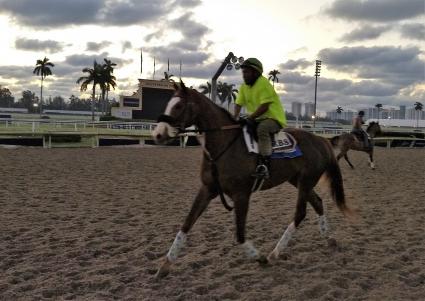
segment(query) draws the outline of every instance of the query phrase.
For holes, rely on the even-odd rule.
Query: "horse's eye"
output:
[[[177,104],[175,107],[175,109],[179,110],[182,109],[182,105],[181,104]]]

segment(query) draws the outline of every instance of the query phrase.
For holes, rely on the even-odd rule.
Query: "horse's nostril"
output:
[[[156,137],[156,139],[159,139],[157,140],[161,139],[162,135],[161,134],[157,134]]]

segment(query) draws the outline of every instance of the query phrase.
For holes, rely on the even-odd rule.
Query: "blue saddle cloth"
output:
[[[273,136],[272,143],[272,153],[271,158],[274,159],[286,159],[284,158],[290,159],[302,156],[303,154],[296,141],[294,137],[290,134],[284,131],[280,131]],[[245,126],[243,129],[245,141],[248,151],[249,152],[258,154],[258,144],[255,140],[250,134]]]

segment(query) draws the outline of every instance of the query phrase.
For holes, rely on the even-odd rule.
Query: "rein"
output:
[[[220,197],[221,201],[223,205],[228,211],[232,211],[233,207],[228,204],[218,178],[218,169],[216,163],[218,159],[224,155],[231,146],[236,142],[239,137],[241,132],[237,136],[236,134],[233,140],[217,155],[213,158],[208,150],[207,150],[205,145],[202,145],[202,147],[207,159],[211,164],[212,170],[212,175]],[[242,127],[238,124],[234,124],[232,125],[228,125],[217,128],[203,129],[196,129],[192,130],[184,129],[177,127],[179,134],[184,133],[203,133],[221,131],[226,130],[239,129]],[[158,117],[158,122],[165,122],[171,125],[176,123],[176,119],[171,116],[162,114]]]
[[[220,153],[213,158],[210,153],[206,148],[206,146],[202,145],[203,150],[206,158],[210,163],[212,168],[212,175],[216,185],[220,199],[223,205],[228,211],[232,211],[233,207],[229,205],[225,197],[223,190],[219,181],[218,174],[217,162],[237,140],[239,137],[241,132],[239,132],[227,145]],[[224,130],[228,130],[242,128],[238,125],[231,125],[227,126],[224,126],[220,128],[216,129],[208,129],[202,132],[210,132]],[[190,130],[193,131],[195,130]]]

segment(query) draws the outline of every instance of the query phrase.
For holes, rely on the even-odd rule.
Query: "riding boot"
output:
[[[257,166],[255,172],[252,176],[257,178],[261,178],[266,179],[270,177],[271,161],[271,160],[270,156],[265,156],[259,155],[258,157]]]
[[[369,148],[370,146],[370,145],[369,141],[368,136],[367,134],[363,134],[363,138],[364,148]]]

